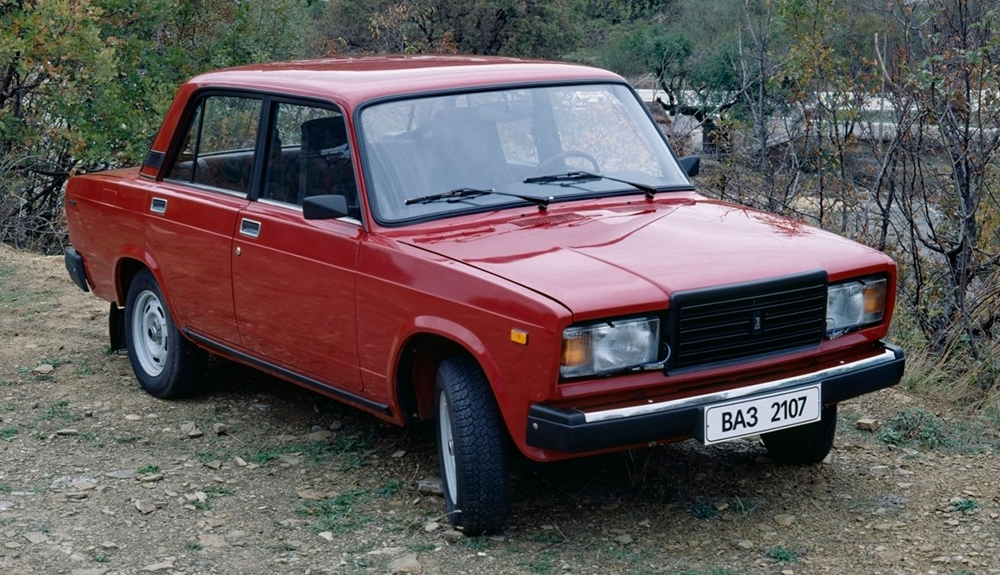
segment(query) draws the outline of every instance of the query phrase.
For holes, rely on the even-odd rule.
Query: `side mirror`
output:
[[[680,165],[688,177],[694,177],[698,175],[700,171],[700,156],[687,156],[679,160]]]
[[[302,207],[305,220],[318,220],[335,219],[349,215],[346,197],[342,195],[319,195],[307,197],[303,201]]]

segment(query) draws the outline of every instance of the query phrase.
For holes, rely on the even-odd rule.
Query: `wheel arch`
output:
[[[137,274],[144,269],[149,270],[163,291],[169,305],[170,298],[158,265],[155,259],[147,252],[136,246],[127,246],[119,254],[115,263],[115,291],[116,303],[120,306],[124,306],[131,283]]]
[[[129,289],[136,276],[143,270],[149,271],[158,285],[165,304],[173,320],[183,334],[183,322],[176,312],[170,291],[158,265],[155,259],[148,252],[134,246],[123,249],[115,262],[114,270],[115,290],[115,301],[111,303],[121,309],[120,316],[114,317],[114,311],[108,322],[124,322],[124,310]],[[120,343],[115,338],[116,334],[112,331],[112,350]],[[124,330],[124,325],[120,324],[119,328]]]
[[[434,389],[438,368],[445,359],[459,355],[466,355],[475,361],[482,370],[503,415],[499,369],[486,347],[471,331],[452,322],[438,318],[417,318],[408,333],[399,339],[405,343],[398,347],[392,370],[396,401],[405,423],[409,425],[432,419],[434,415]]]

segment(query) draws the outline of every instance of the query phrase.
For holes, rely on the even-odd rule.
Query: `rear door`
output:
[[[281,366],[316,379],[350,389],[361,390],[356,334],[355,275],[360,242],[365,233],[360,221],[356,181],[345,120],[340,110],[331,105],[274,98],[268,101],[268,118],[264,125],[266,145],[260,189],[255,200],[239,212],[233,252],[233,292],[240,335],[245,348]],[[304,198],[322,194],[344,194],[354,216],[337,220],[305,221],[300,207]]]
[[[248,195],[254,172],[255,151],[263,103],[263,98],[245,94],[207,92],[198,96],[181,125],[183,136],[169,161],[163,180],[150,195],[146,208],[149,215],[145,229],[146,243],[158,261],[165,288],[181,325],[217,340],[236,344],[240,341],[236,321],[231,282],[232,241],[238,214],[249,202]]]

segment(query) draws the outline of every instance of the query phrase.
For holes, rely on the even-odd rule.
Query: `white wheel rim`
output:
[[[444,476],[444,486],[452,503],[457,505],[457,480],[456,463],[454,451],[454,440],[447,398],[445,393],[441,392],[439,399],[438,425],[442,464]]]
[[[131,327],[133,338],[135,356],[144,372],[153,377],[158,376],[163,370],[168,357],[170,347],[167,316],[162,303],[155,293],[145,290],[139,294],[135,301]]]

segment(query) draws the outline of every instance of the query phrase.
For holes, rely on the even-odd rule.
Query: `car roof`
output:
[[[369,99],[468,87],[484,87],[538,82],[601,81],[623,82],[622,78],[614,73],[582,65],[511,58],[479,56],[456,56],[404,55],[337,58],[258,64],[208,72],[192,78],[188,83],[199,87],[220,87],[250,89],[333,99],[353,107]]]

